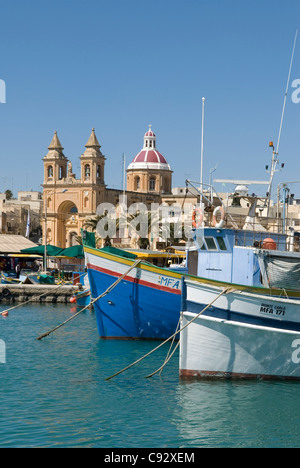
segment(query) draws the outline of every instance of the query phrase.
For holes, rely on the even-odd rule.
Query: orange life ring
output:
[[[217,206],[214,210],[212,220],[212,225],[217,228],[221,228],[224,226],[225,222],[225,212],[222,206]],[[220,212],[221,216],[221,218],[219,222],[218,223],[216,217],[219,212]]]
[[[202,225],[203,217],[203,212],[201,208],[199,207],[198,207],[194,209],[192,216],[192,226],[195,228],[197,228],[201,226]]]

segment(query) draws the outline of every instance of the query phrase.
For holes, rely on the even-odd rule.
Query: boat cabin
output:
[[[286,251],[286,235],[266,232],[262,232],[228,229],[219,229],[212,227],[207,227],[193,230],[193,237],[187,250],[187,256],[188,274],[197,276],[214,280],[252,286],[262,286],[262,276],[259,261],[259,257],[258,253],[262,250],[275,250]]]

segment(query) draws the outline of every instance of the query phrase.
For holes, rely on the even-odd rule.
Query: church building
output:
[[[161,195],[166,194],[170,194],[172,190],[172,171],[167,161],[161,153],[157,150],[156,143],[156,136],[150,126],[149,130],[144,137],[144,144],[142,149],[135,157],[127,170],[127,189],[140,193],[145,192],[152,193],[156,193]]]
[[[101,147],[93,128],[91,134],[85,146],[85,150],[80,159],[81,174],[79,180],[74,173],[71,161],[65,156],[63,148],[56,131],[49,146],[47,155],[43,158],[44,166],[44,182],[43,186],[45,229],[47,233],[47,243],[63,248],[76,244],[76,238],[80,233],[86,219],[95,216],[97,208],[100,204],[106,202],[117,206],[119,198],[123,194],[123,190],[110,189],[105,184],[105,157],[101,151]],[[127,188],[126,193],[128,206],[134,203],[140,202],[146,204],[150,209],[151,203],[161,203],[162,197],[167,194],[171,194],[172,188],[172,170],[163,155],[156,149],[156,137],[150,127],[144,138],[144,144],[142,149],[135,157],[127,170]]]

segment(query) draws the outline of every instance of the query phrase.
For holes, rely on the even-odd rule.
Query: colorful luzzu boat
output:
[[[160,268],[142,260],[139,264],[122,279],[118,286],[102,299],[94,303],[99,333],[102,338],[137,339],[163,339],[169,337],[171,333],[175,331],[180,317],[181,289],[181,280],[182,274],[165,268]],[[92,297],[97,298],[119,278],[127,272],[137,259],[136,255],[119,249],[109,248],[99,250],[85,247],[86,264],[88,271]],[[158,256],[162,255],[157,251]]]

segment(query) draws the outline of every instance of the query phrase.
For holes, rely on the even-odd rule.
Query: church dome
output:
[[[145,133],[144,138],[144,144],[143,148],[135,157],[130,165],[129,164],[128,170],[141,169],[164,170],[171,171],[171,168],[168,163],[164,156],[157,150],[156,145],[156,137],[155,133],[151,130],[151,126],[149,126],[149,130]]]

